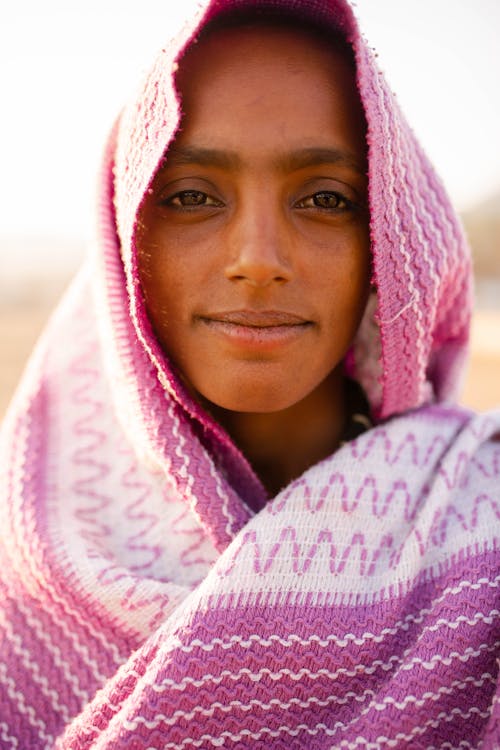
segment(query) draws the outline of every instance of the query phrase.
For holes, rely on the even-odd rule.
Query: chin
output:
[[[272,413],[284,410],[301,400],[306,394],[292,393],[290,388],[280,385],[264,387],[253,382],[250,387],[246,388],[241,384],[233,388],[223,388],[208,392],[199,391],[204,398],[220,408],[230,411],[245,413]]]

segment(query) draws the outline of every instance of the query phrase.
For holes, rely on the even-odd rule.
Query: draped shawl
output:
[[[159,748],[492,748],[500,746],[498,672],[500,638],[498,584],[500,413],[478,416],[453,405],[466,350],[470,311],[470,261],[462,230],[440,182],[407,125],[345,0],[205,0],[174,43],[162,50],[136,99],[122,112],[108,142],[100,178],[96,239],[86,263],[52,318],[33,355],[2,427],[0,450],[0,747],[5,750]],[[180,108],[173,78],[180,55],[201,25],[229,7],[274,7],[341,32],[354,49],[357,82],[368,126],[371,252],[376,291],[345,364],[366,390],[376,425],[287,486],[276,498],[268,499],[256,475],[224,431],[189,397],[151,331],[139,285],[134,240],[137,209],[180,120]]]

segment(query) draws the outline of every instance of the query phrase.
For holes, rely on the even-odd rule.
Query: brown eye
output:
[[[346,201],[340,194],[329,191],[323,191],[314,194],[312,197],[314,205],[320,208],[329,209],[336,209],[345,207]]]
[[[185,206],[197,206],[202,205],[205,203],[208,196],[204,193],[200,191],[194,190],[187,190],[179,193],[171,199],[171,202]]]
[[[336,191],[325,190],[319,191],[300,200],[295,204],[297,208],[306,209],[319,209],[323,211],[330,211],[333,213],[339,213],[354,210],[356,205],[342,194]]]
[[[215,206],[219,207],[223,204],[203,191],[195,190],[183,190],[167,198],[162,201],[163,205],[179,209],[186,208],[192,208],[210,206]]]

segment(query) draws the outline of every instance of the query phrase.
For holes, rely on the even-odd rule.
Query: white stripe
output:
[[[426,750],[478,750],[482,743],[478,745],[475,744],[473,745],[469,742],[465,740],[461,740],[458,745],[453,745],[448,741],[446,741],[442,744],[438,746],[431,746]]]
[[[338,721],[333,728],[329,728],[323,723],[318,723],[312,727],[302,723],[294,727],[282,725],[275,731],[269,727],[262,727],[257,733],[243,728],[238,735],[228,731],[223,731],[218,736],[205,734],[199,739],[187,737],[179,743],[171,742],[164,745],[162,750],[183,750],[187,745],[206,748],[208,743],[213,747],[222,747],[225,743],[225,738],[235,742],[246,739],[259,740],[265,735],[275,738],[279,738],[286,734],[296,738],[300,733],[304,732],[310,736],[315,736],[322,733],[329,737],[335,736],[338,729],[344,729],[345,725]],[[337,745],[331,746],[330,750],[335,750],[339,748],[347,748],[354,750],[362,745],[373,750],[377,750],[383,745],[390,747],[396,747],[402,740],[407,741],[411,740],[418,734],[423,734],[431,726],[437,726],[443,721],[451,722],[458,716],[463,719],[467,719],[477,714],[480,718],[488,718],[489,713],[479,711],[477,707],[473,707],[465,714],[458,709],[454,709],[448,714],[442,713],[434,720],[430,720],[424,725],[415,727],[409,735],[398,734],[394,740],[383,736],[377,738],[376,743],[371,742],[359,736],[354,743],[344,740]]]
[[[9,742],[10,743],[9,747],[13,750],[15,750],[19,747],[17,738],[12,735],[9,735],[8,732],[10,731],[8,726],[5,722],[1,721],[0,726],[1,733],[0,734],[0,739],[5,742]],[[8,750],[7,746],[5,746],[4,750]]]
[[[421,350],[423,330],[421,323],[422,314],[420,308],[420,293],[415,284],[415,280],[409,251],[406,246],[406,233],[402,231],[400,214],[397,208],[396,198],[398,191],[394,189],[395,181],[394,175],[401,171],[394,168],[394,154],[393,147],[398,144],[393,136],[398,131],[394,126],[394,118],[391,119],[392,107],[386,105],[386,100],[388,96],[387,88],[382,86],[382,79],[375,75],[374,84],[378,98],[378,107],[384,123],[382,129],[384,133],[385,143],[389,146],[385,150],[388,161],[386,173],[388,177],[387,183],[388,187],[386,194],[390,196],[390,208],[393,219],[387,221],[396,228],[400,240],[399,251],[403,258],[403,266],[407,278],[408,294],[411,306],[416,317],[416,326],[419,332],[417,347]],[[421,369],[423,367],[422,360],[422,352],[420,351],[418,357]]]
[[[236,634],[226,640],[215,638],[207,644],[197,638],[187,645],[181,645],[175,642],[170,642],[164,653],[180,649],[184,653],[190,653],[196,649],[209,652],[218,647],[227,650],[237,645],[243,648],[250,648],[256,642],[265,647],[272,647],[277,643],[282,646],[287,647],[297,644],[304,646],[308,646],[314,643],[322,647],[328,647],[332,642],[343,648],[352,642],[356,645],[364,645],[366,641],[381,643],[386,637],[398,634],[400,630],[407,631],[411,623],[416,624],[421,624],[427,615],[431,614],[436,607],[449,596],[459,595],[464,589],[479,590],[484,586],[491,588],[498,588],[500,584],[500,575],[491,580],[484,578],[480,579],[476,582],[462,581],[456,586],[446,588],[441,595],[432,601],[429,607],[421,609],[417,614],[409,613],[404,619],[397,622],[391,628],[383,628],[378,635],[369,631],[358,637],[348,632],[343,638],[332,634],[323,639],[314,634],[304,639],[294,633],[285,638],[275,635],[271,635],[266,639],[257,634],[252,634],[245,638]],[[452,622],[441,619],[439,628],[447,623],[449,627],[453,627]],[[437,629],[437,624],[427,629]]]
[[[483,622],[487,624],[491,624],[497,621],[500,611],[493,608],[487,615],[480,612],[476,613],[473,618],[468,618],[463,615],[458,616],[455,621],[449,621],[441,618],[433,625],[427,627],[425,631],[435,631],[444,626],[450,627],[452,629],[456,629],[462,624],[466,624],[472,626],[476,625],[479,622]]]
[[[288,701],[282,701],[277,698],[273,698],[267,703],[257,699],[252,699],[247,703],[237,700],[233,700],[223,704],[218,701],[211,703],[209,707],[196,706],[190,711],[177,710],[170,716],[163,714],[157,714],[151,720],[139,715],[134,720],[123,720],[123,726],[130,731],[135,731],[139,725],[144,725],[149,731],[155,729],[162,725],[172,726],[176,724],[178,719],[193,720],[199,714],[205,717],[212,717],[217,710],[223,713],[231,713],[234,708],[244,711],[249,712],[255,707],[268,711],[278,708],[285,712],[294,706],[307,709],[314,705],[321,707],[327,707],[333,704],[338,705],[344,705],[353,701],[363,703],[370,697],[375,697],[374,690],[366,690],[358,695],[352,691],[347,693],[342,697],[331,695],[322,700],[313,695],[306,701],[293,697]],[[480,680],[469,677],[462,681],[456,680],[448,686],[442,686],[436,693],[426,692],[420,700],[413,696],[408,696],[404,701],[398,701],[389,695],[380,703],[372,702],[369,707],[381,711],[393,706],[400,710],[405,709],[410,703],[416,706],[421,707],[431,700],[435,702],[443,695],[452,695],[456,689],[462,690],[472,684],[476,687],[482,687],[485,682],[496,684],[495,679],[489,674],[484,674]]]
[[[341,726],[338,722],[335,728],[331,729],[321,722],[312,727],[302,724],[292,727],[281,725],[277,731],[265,726],[257,732],[243,729],[238,735],[224,730],[219,736],[209,735],[203,735],[201,739],[186,738],[180,743],[168,743],[164,746],[164,750],[181,750],[187,745],[198,747],[204,747],[207,740],[214,748],[223,746],[225,737],[233,741],[240,741],[246,738],[256,740],[261,739],[264,734],[277,739],[284,734],[296,737],[303,731],[312,737],[321,733],[329,737],[334,735]],[[335,750],[339,747],[353,749],[358,748],[362,745],[373,750],[378,750],[383,745],[390,747],[397,747],[401,741],[410,741],[418,734],[422,735],[431,726],[438,726],[443,719],[448,722],[453,721],[457,716],[466,719],[475,714],[485,719],[490,715],[474,707],[465,714],[454,708],[448,715],[443,713],[438,716],[436,721],[430,719],[423,727],[415,727],[410,734],[399,734],[393,739],[381,736],[373,743],[359,736],[354,743],[343,741],[338,745],[331,746],[331,750]]]
[[[26,566],[13,566],[29,593],[35,580],[41,586],[48,597],[43,601],[43,608],[57,626],[62,629],[66,636],[73,642],[74,650],[78,652],[97,680],[102,682],[107,678],[99,672],[96,662],[90,658],[87,647],[79,644],[76,634],[68,630],[68,625],[58,612],[54,612],[53,602],[59,604],[66,613],[95,638],[99,641],[104,651],[111,654],[116,665],[121,665],[124,660],[120,655],[116,646],[106,638],[104,634],[94,628],[90,620],[84,620],[79,612],[73,608],[67,601],[58,595],[54,587],[50,585],[46,577],[41,579],[39,570],[33,557],[32,540],[26,541],[23,534],[31,525],[24,523],[25,518],[22,506],[23,496],[15,491],[15,482],[13,481],[12,495],[13,499],[11,517],[8,522],[13,532],[12,544],[5,548],[10,558],[8,548],[13,547],[15,556],[16,541],[19,550],[25,550],[24,559]],[[23,436],[23,432],[29,435],[28,425],[20,424],[17,429],[21,434],[16,438],[26,445],[28,439]],[[20,467],[14,467],[12,474],[19,472],[21,476],[24,470]],[[13,594],[12,599],[19,605],[19,597]],[[6,535],[6,540],[10,540],[10,535]],[[17,497],[19,502],[16,508],[16,501]],[[18,452],[24,455],[24,451]]]
[[[163,750],[181,750],[188,745],[205,748],[208,741],[213,747],[221,747],[225,744],[224,740],[227,739],[234,741],[239,741],[243,739],[251,739],[258,740],[265,735],[275,738],[280,738],[284,733],[290,736],[295,737],[304,732],[311,736],[315,736],[321,733],[329,734],[328,727],[323,723],[319,723],[312,727],[305,724],[300,724],[293,728],[283,725],[276,730],[274,730],[269,727],[262,727],[257,733],[243,728],[239,734],[234,734],[228,731],[221,732],[219,736],[209,735],[204,735],[199,739],[187,737],[180,743],[169,742],[163,746]]]
[[[430,701],[436,702],[443,695],[451,695],[457,690],[463,690],[472,685],[480,689],[486,683],[496,686],[496,679],[489,673],[483,673],[479,679],[469,676],[462,680],[454,680],[449,686],[443,685],[439,687],[437,691],[423,693],[421,698],[411,695],[407,696],[404,700],[398,701],[391,696],[386,696],[381,703],[372,703],[373,708],[378,711],[384,711],[390,706],[394,706],[399,710],[403,710],[410,704],[420,708]]]
[[[47,595],[53,599],[45,598],[39,602],[39,606],[51,619],[56,626],[72,644],[74,652],[78,654],[83,662],[89,669],[96,680],[100,683],[106,682],[107,677],[99,669],[97,662],[90,657],[89,646],[79,641],[76,633],[69,629],[69,624],[66,618],[61,617],[60,613],[54,611],[53,601],[60,603],[68,615],[73,619],[102,645],[105,652],[111,655],[116,665],[120,666],[125,660],[119,653],[115,644],[109,642],[104,635],[96,630],[82,619],[79,613],[75,610],[52,590]],[[21,600],[14,596],[13,598],[19,611],[24,615],[29,625],[33,627],[38,636],[45,642],[51,643],[46,636],[46,631]]]
[[[29,724],[37,730],[39,738],[43,740],[48,747],[53,741],[53,736],[46,733],[46,725],[44,721],[37,716],[34,708],[26,704],[24,696],[17,688],[15,681],[10,677],[8,677],[8,669],[6,664],[0,662],[0,683],[5,684],[7,694],[12,701],[16,704],[19,714],[26,716]]]
[[[281,680],[285,676],[296,681],[300,680],[306,676],[310,679],[318,679],[322,676],[334,681],[341,675],[353,677],[360,673],[372,674],[379,668],[387,672],[399,664],[406,672],[419,665],[425,669],[432,670],[439,664],[450,665],[454,659],[465,663],[471,658],[478,656],[483,652],[490,653],[500,646],[500,640],[491,646],[487,644],[481,644],[476,651],[469,646],[462,655],[454,651],[448,656],[435,653],[428,662],[419,657],[413,657],[409,662],[405,662],[405,658],[412,649],[407,649],[402,656],[393,655],[385,662],[379,659],[373,660],[369,666],[365,663],[359,663],[350,669],[342,667],[333,672],[323,667],[315,672],[305,667],[296,671],[286,668],[273,672],[268,667],[263,667],[255,673],[244,667],[238,671],[223,670],[217,675],[209,673],[198,679],[187,676],[178,682],[166,677],[161,683],[151,683],[150,687],[156,692],[163,692],[169,689],[184,691],[189,684],[195,687],[201,687],[207,683],[220,684],[226,677],[236,682],[243,676],[247,677],[256,683],[265,676],[275,681]]]
[[[123,720],[123,727],[130,731],[135,731],[140,724],[149,730],[153,730],[164,724],[171,726],[176,724],[179,719],[191,720],[201,715],[207,718],[212,716],[218,710],[224,713],[231,713],[234,708],[247,712],[256,707],[266,711],[276,708],[287,710],[294,706],[307,709],[314,705],[321,707],[327,707],[332,704],[342,705],[349,702],[353,698],[359,702],[364,699],[350,692],[342,700],[335,696],[329,696],[324,700],[311,696],[306,702],[296,698],[291,698],[287,703],[275,698],[266,703],[257,699],[252,699],[246,704],[238,700],[234,700],[227,703],[214,702],[207,708],[196,706],[190,711],[177,710],[170,717],[159,713],[149,720],[140,715],[131,720]]]
[[[188,505],[201,527],[205,530],[205,525],[201,516],[197,508],[198,498],[193,493],[194,476],[188,469],[188,459],[182,448],[186,441],[181,432],[179,419],[175,413],[174,404],[174,400],[169,398],[168,413],[173,422],[172,433],[178,442],[175,448],[175,453],[183,462],[183,466],[174,472],[174,476],[178,475],[186,480],[186,485],[180,494],[179,487],[176,483],[175,486],[176,494],[188,500]]]
[[[203,526],[205,526],[200,517],[195,505],[199,500],[193,493],[194,478],[188,469],[189,459],[188,455],[183,451],[186,440],[182,434],[180,421],[175,411],[173,401],[171,398],[170,403],[169,412],[174,422],[173,433],[178,438],[179,442],[174,452],[183,460],[184,465],[180,472],[182,477],[187,478],[188,484],[188,492],[186,493],[190,498],[190,504]],[[238,529],[235,518],[229,513],[229,498],[227,493],[222,486],[219,475],[209,454],[202,447],[202,455],[205,461],[208,465],[211,477],[215,480],[215,486],[218,497],[221,499],[221,508],[222,514],[227,522],[225,527],[225,531],[229,539],[233,538],[234,534]]]
[[[5,619],[5,615],[0,607],[0,625],[4,627],[4,631],[8,640],[12,645],[12,651],[19,657],[22,664],[31,674],[32,681],[40,686],[42,694],[49,700],[54,710],[59,713],[65,722],[69,722],[71,717],[67,706],[59,702],[59,695],[57,691],[49,688],[48,679],[40,674],[40,668],[35,659],[37,655],[32,655],[23,645],[21,637],[13,631],[12,624]]]
[[[414,739],[418,735],[424,735],[429,727],[438,728],[443,721],[449,723],[456,720],[457,717],[463,719],[469,719],[473,716],[478,716],[483,719],[487,719],[490,715],[489,711],[485,712],[476,707],[472,707],[465,713],[455,706],[449,713],[442,712],[434,719],[430,719],[424,724],[415,726],[410,733],[405,734],[399,733],[392,738],[385,736],[379,736],[374,743],[360,736],[353,742],[341,741],[339,745],[333,746],[329,750],[334,750],[338,747],[353,750],[362,746],[366,748],[370,747],[377,748],[384,746],[391,748],[397,748],[402,741],[408,742]]]
[[[74,695],[78,696],[81,700],[81,705],[85,705],[91,697],[87,691],[80,689],[79,682],[77,676],[72,674],[71,670],[71,666],[62,656],[60,648],[52,643],[49,633],[44,628],[42,624],[34,617],[29,609],[20,601],[17,604],[20,613],[24,615],[27,623],[33,630],[38,639],[42,642],[49,653],[52,657],[56,666],[61,669],[73,691]]]
[[[224,490],[219,473],[216,469],[213,462],[209,456],[207,456],[210,468],[210,473],[215,482],[217,495],[222,500],[221,508],[222,514],[227,520],[225,531],[229,539],[232,539],[239,530],[238,525],[234,516],[229,513],[229,499],[228,492]]]
[[[403,255],[406,257],[405,269],[410,279],[410,292],[413,286],[414,291],[410,294],[410,301],[405,307],[412,307],[415,314],[415,326],[418,332],[417,349],[418,349],[417,360],[419,364],[419,374],[425,371],[427,356],[423,345],[425,331],[422,322],[423,321],[423,313],[420,305],[420,292],[414,284],[414,278],[410,254],[403,246],[403,232],[402,233],[399,212],[393,211],[398,223],[398,231],[402,241]],[[426,265],[434,282],[437,280],[427,250],[427,243],[423,242],[423,234],[420,226],[420,217],[416,216],[414,200],[410,197],[407,183],[405,179],[399,180],[403,189],[402,193],[406,206],[410,210],[414,226],[417,228],[417,233],[423,246],[423,255],[427,262]],[[405,137],[405,132],[394,126],[396,121],[394,117],[393,108],[389,105],[383,107],[383,111],[388,113],[388,120],[392,120],[391,132],[394,134],[393,142],[399,156],[400,168],[395,171],[401,173],[401,166],[406,167],[408,143]],[[425,378],[422,379],[419,385],[419,400],[425,396],[425,389],[426,385]],[[437,296],[437,287],[435,283],[432,286],[435,300]],[[387,101],[388,93],[384,86],[383,97]],[[393,148],[389,148],[390,158],[392,162]],[[396,206],[395,192],[393,194],[394,195],[393,205]],[[412,164],[413,161],[410,154],[409,163]],[[378,77],[376,79],[380,83],[382,79]],[[410,247],[410,251],[414,251],[414,247]],[[434,228],[435,222],[433,220],[432,225]],[[389,118],[389,112],[393,117]],[[388,167],[394,169],[394,167]]]

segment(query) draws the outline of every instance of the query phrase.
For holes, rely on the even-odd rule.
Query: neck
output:
[[[325,458],[337,449],[345,424],[346,416],[343,373],[336,369],[319,386],[302,400],[282,411],[269,413],[232,412],[210,404],[210,410],[219,423],[223,426],[247,458],[271,496],[275,494],[310,467]]]

